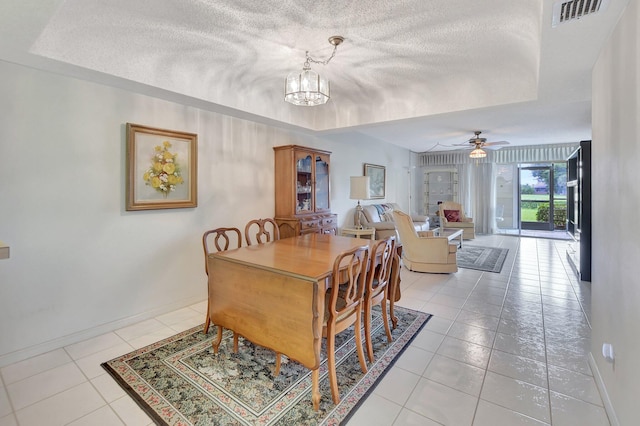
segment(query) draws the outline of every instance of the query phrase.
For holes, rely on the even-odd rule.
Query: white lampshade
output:
[[[351,176],[350,179],[350,199],[359,200],[366,200],[370,199],[370,176]]]

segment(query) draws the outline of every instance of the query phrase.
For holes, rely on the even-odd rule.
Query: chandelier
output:
[[[309,51],[306,52],[306,58],[303,67],[302,72],[293,72],[288,75],[285,80],[285,101],[295,105],[304,106],[312,106],[325,104],[330,98],[330,83],[326,78],[311,70],[310,63],[326,65],[335,55],[337,47],[345,40],[340,36],[333,36],[329,38],[329,43],[334,46],[333,52],[329,58],[323,61],[316,60],[309,56]]]
[[[476,148],[472,150],[469,156],[471,158],[477,159],[486,157],[486,152],[479,147],[477,145]]]

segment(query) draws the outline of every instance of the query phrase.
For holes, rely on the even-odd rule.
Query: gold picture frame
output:
[[[370,199],[381,199],[385,198],[386,186],[386,170],[385,166],[364,163],[364,176],[370,176]]]
[[[197,206],[197,134],[155,128],[126,122],[126,155],[127,171],[126,194],[126,211],[183,208],[193,208]]]

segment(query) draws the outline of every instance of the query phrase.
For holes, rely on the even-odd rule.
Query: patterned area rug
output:
[[[352,328],[339,335],[336,344],[337,373],[341,400],[337,407],[332,401],[327,373],[324,342],[322,350],[323,359],[320,371],[320,391],[322,396],[319,412],[313,410],[311,399],[311,372],[304,367],[283,357],[281,371],[278,377],[273,376],[275,357],[273,351],[254,345],[243,338],[239,338],[239,350],[234,355],[232,333],[225,330],[219,352],[214,356],[211,343],[218,332],[215,326],[205,336],[199,326],[107,362],[102,365],[140,406],[160,425],[336,425],[346,421],[427,322],[431,315],[399,307],[395,307],[398,325],[393,331],[393,342],[387,342],[379,309],[374,311],[373,325],[374,363],[368,365],[368,372],[363,375],[359,365]]]
[[[501,248],[485,247],[469,245],[463,245],[463,247],[457,251],[457,261],[458,267],[497,273],[501,272],[505,260],[509,249]]]

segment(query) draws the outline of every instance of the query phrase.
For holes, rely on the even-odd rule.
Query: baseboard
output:
[[[202,297],[195,297],[177,302],[135,315],[107,323],[48,341],[44,342],[6,354],[0,355],[0,367],[4,367],[11,364],[58,349],[131,325],[179,309],[190,306],[203,300]]]
[[[603,380],[598,368],[592,352],[590,352],[588,358],[588,362],[593,374],[593,376],[602,399],[606,413],[609,419],[611,426],[620,426],[620,424],[615,413],[615,411],[609,397]]]

